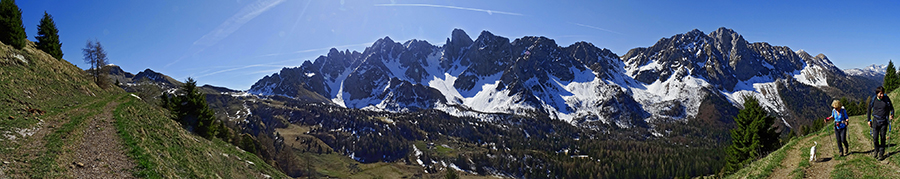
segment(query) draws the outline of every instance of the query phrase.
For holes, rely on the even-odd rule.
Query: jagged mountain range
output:
[[[662,39],[650,47],[633,49],[621,57],[607,49],[603,49],[586,42],[579,42],[563,48],[550,38],[529,36],[511,40],[483,30],[474,41],[462,30],[456,28],[442,46],[433,45],[425,41],[410,40],[400,44],[387,37],[378,40],[362,52],[332,49],[327,54],[294,68],[284,68],[279,72],[260,79],[248,91],[254,95],[277,95],[301,99],[312,99],[349,108],[392,111],[415,111],[425,109],[437,109],[456,115],[466,115],[468,111],[525,115],[544,115],[578,125],[600,122],[621,127],[644,126],[657,120],[684,120],[697,118],[704,102],[709,100],[728,101],[736,107],[742,103],[744,95],[756,96],[768,108],[782,118],[787,126],[804,123],[800,118],[813,112],[804,109],[834,97],[850,95],[864,96],[856,92],[876,84],[846,73],[836,67],[823,53],[813,56],[802,50],[795,51],[785,46],[773,46],[764,42],[748,42],[739,34],[728,28],[720,28],[709,34],[696,30]],[[823,94],[806,104],[788,104],[794,92],[815,90]],[[737,107],[723,110],[736,111]]]
[[[828,112],[831,99],[845,97],[860,99],[870,94],[872,88],[881,84],[878,68],[872,68],[870,74],[838,70],[824,54],[811,55],[807,52],[761,42],[750,43],[732,29],[720,28],[708,34],[695,30],[661,39],[652,46],[632,49],[622,56],[587,42],[580,42],[563,47],[547,37],[524,37],[512,40],[483,31],[473,40],[463,30],[455,29],[443,45],[437,46],[425,41],[414,40],[398,43],[387,37],[380,39],[362,52],[332,49],[328,53],[294,68],[287,68],[259,80],[247,92],[206,85],[200,88],[218,118],[240,132],[266,142],[259,144],[263,158],[279,161],[278,167],[291,176],[302,176],[296,165],[289,164],[293,157],[274,155],[278,151],[325,153],[335,152],[363,163],[405,161],[433,172],[442,167],[453,167],[471,173],[524,178],[534,171],[544,176],[552,166],[563,166],[561,162],[550,159],[559,156],[607,159],[629,153],[628,159],[599,160],[587,166],[625,166],[637,156],[643,161],[703,163],[694,169],[710,169],[724,155],[714,154],[696,158],[694,154],[715,151],[728,141],[728,131],[745,95],[754,96],[783,122],[778,124],[786,129],[809,124]],[[155,96],[161,91],[147,88],[157,86],[167,93],[175,93],[181,82],[149,69],[133,75],[112,64],[109,68],[111,78],[120,80],[125,91],[144,92]],[[449,156],[428,154],[425,142],[478,147]],[[658,156],[657,152],[674,150],[692,157]],[[626,168],[600,170],[611,176],[629,172]],[[308,131],[300,133],[290,131],[291,126],[308,127]],[[533,163],[512,166],[507,163],[527,163],[526,157]],[[712,171],[701,170],[697,175],[705,175]]]
[[[885,75],[887,66],[886,65],[876,64],[872,64],[872,65],[865,67],[861,69],[860,68],[856,68],[844,70],[846,74],[856,76],[868,77],[873,78],[881,78]]]

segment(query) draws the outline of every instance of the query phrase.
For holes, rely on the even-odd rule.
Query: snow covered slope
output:
[[[662,39],[653,46],[633,49],[621,58],[607,49],[600,49],[585,41],[561,48],[551,39],[544,37],[524,37],[512,40],[483,31],[474,41],[463,31],[456,28],[443,46],[432,45],[425,41],[414,40],[398,43],[387,37],[380,39],[362,52],[339,51],[334,48],[326,55],[295,68],[286,68],[277,73],[263,78],[251,87],[249,93],[265,95],[280,95],[295,98],[316,95],[329,99],[335,104],[343,107],[403,112],[435,108],[456,115],[470,115],[474,113],[504,113],[526,115],[545,115],[577,125],[598,122],[625,128],[645,125],[657,120],[678,121],[697,117],[706,98],[721,98],[739,107],[745,95],[755,96],[765,106],[782,117],[789,116],[792,105],[786,105],[779,85],[788,84],[807,85],[816,88],[828,88],[830,83],[847,77],[823,55],[812,56],[801,50],[796,52],[787,47],[770,45],[764,42],[750,43],[731,29],[721,28],[709,34],[696,30]],[[457,108],[447,106],[458,106],[470,111],[461,111]]]

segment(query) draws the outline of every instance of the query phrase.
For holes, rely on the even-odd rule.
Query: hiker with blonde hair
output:
[[[834,100],[831,106],[833,108],[831,116],[827,117],[824,122],[826,122],[830,120],[834,120],[835,132],[836,140],[840,154],[840,156],[844,156],[849,154],[849,145],[846,139],[847,133],[848,120],[849,118],[846,111],[841,104],[840,100]],[[846,153],[844,152],[846,148]]]

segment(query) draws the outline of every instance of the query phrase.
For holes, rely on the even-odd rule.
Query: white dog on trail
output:
[[[812,148],[811,146],[810,153],[810,157],[809,161],[811,162],[815,160],[816,158],[815,152],[817,144],[818,143],[814,141],[815,144]]]

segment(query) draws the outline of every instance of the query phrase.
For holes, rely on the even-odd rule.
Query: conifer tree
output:
[[[776,148],[778,143],[778,133],[771,126],[774,124],[775,118],[769,115],[759,103],[755,97],[749,96],[744,96],[744,102],[743,107],[735,118],[736,128],[731,130],[732,144],[726,150],[726,164],[723,170],[727,173],[731,173],[735,172],[755,159],[762,157],[766,153]]]
[[[61,43],[58,35],[58,31],[51,15],[50,15],[45,11],[43,18],[40,20],[40,24],[38,26],[38,35],[34,37],[37,39],[37,48],[49,54],[55,58],[61,60],[63,56],[63,53],[61,49]]]
[[[222,126],[216,119],[213,111],[208,105],[205,98],[205,95],[200,92],[196,86],[196,82],[192,78],[188,78],[181,88],[182,93],[171,98],[165,96],[161,96],[166,101],[162,103],[164,107],[168,107],[175,117],[175,119],[190,130],[205,138],[210,139],[218,134],[218,132]]]
[[[892,62],[893,61],[889,61],[888,66],[887,66],[884,78],[884,82],[883,86],[884,86],[886,91],[884,92],[887,93],[891,92],[894,90],[899,86],[900,86],[900,76],[896,73],[896,69]]]
[[[18,49],[24,49],[26,42],[26,36],[21,16],[22,13],[18,6],[16,5],[14,0],[0,0],[0,41],[8,45],[10,45]]]

